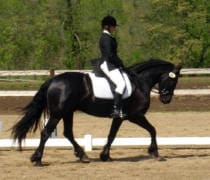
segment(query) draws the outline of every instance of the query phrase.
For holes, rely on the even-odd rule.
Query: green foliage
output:
[[[52,67],[56,68],[58,65],[58,68],[62,67],[62,61],[60,58],[63,54],[63,50],[62,48],[64,43],[61,34],[62,27],[62,23],[64,16],[63,7],[65,10],[65,4],[61,4],[60,1],[55,0],[41,1],[25,1],[9,0],[1,2],[0,10],[1,14],[0,18],[1,26],[0,45],[1,43],[0,53],[0,57],[1,61],[0,66],[3,69],[33,69],[48,68]]]
[[[175,63],[182,62],[187,67],[209,67],[210,61],[210,0],[131,0],[127,1],[123,0],[25,0],[0,0],[0,69],[48,69],[52,68],[59,69],[67,68],[74,69],[79,69],[90,68],[90,60],[99,57],[98,41],[101,31],[100,22],[103,16],[109,14],[115,16],[120,24],[115,35],[119,43],[119,54],[127,66],[151,58],[160,58],[168,60]]]
[[[207,20],[209,13],[208,8],[210,4],[208,0],[197,1],[185,0],[178,1],[170,0],[156,0],[151,3],[152,7],[152,11],[147,18],[149,30],[147,31],[151,33],[150,38],[151,40],[149,44],[153,47],[155,53],[161,57],[165,57],[170,59],[175,62],[178,60],[185,64],[188,67],[209,67],[209,44],[210,46],[209,37],[209,23]]]
[[[72,5],[71,11],[73,12],[71,19],[72,19],[71,24],[73,38],[72,39],[73,42],[72,47],[72,52],[73,56],[72,59],[73,63],[70,68],[82,69],[86,68],[90,68],[90,60],[99,57],[98,43],[98,39],[100,35],[101,31],[101,20],[105,15],[109,14],[113,15],[118,19],[120,19],[122,8],[122,2],[119,0],[102,0],[99,4],[99,0],[82,0],[78,1],[75,1]]]

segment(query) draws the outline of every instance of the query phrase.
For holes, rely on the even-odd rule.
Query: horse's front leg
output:
[[[134,118],[131,118],[130,121],[140,126],[145,129],[150,133],[151,139],[151,143],[148,149],[148,153],[153,157],[159,159],[158,146],[157,147],[156,136],[156,131],[154,127],[150,124],[144,115],[141,115]]]
[[[116,118],[114,119],[113,119],[110,131],[108,136],[107,143],[104,147],[103,150],[100,155],[100,159],[103,161],[111,160],[110,155],[110,151],[111,145],[114,140],[119,129],[121,125],[123,120],[120,118]]]

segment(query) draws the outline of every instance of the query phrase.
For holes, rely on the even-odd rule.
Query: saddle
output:
[[[113,95],[115,87],[115,85],[107,78],[106,77],[102,71],[98,68],[100,61],[96,60],[93,60],[92,63],[93,67],[93,71],[88,73],[89,76],[92,84],[93,93],[96,98],[103,99],[114,99],[114,95]],[[132,92],[132,85],[128,76],[124,71],[122,74],[125,81],[126,87],[124,92],[122,96],[123,99],[125,99],[131,96]]]

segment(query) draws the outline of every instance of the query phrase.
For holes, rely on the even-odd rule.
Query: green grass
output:
[[[35,90],[39,89],[39,88],[45,81],[45,80],[49,78],[49,76],[8,76],[4,77],[0,77],[0,90]]]
[[[39,88],[44,81],[38,80],[37,81],[25,82],[9,82],[7,81],[5,82],[6,81],[2,82],[0,80],[0,90],[35,90],[39,89]]]

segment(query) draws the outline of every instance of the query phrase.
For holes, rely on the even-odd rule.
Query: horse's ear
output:
[[[180,64],[182,63],[178,64],[175,68],[173,72],[177,74],[180,73],[181,67],[182,69],[182,64]]]

